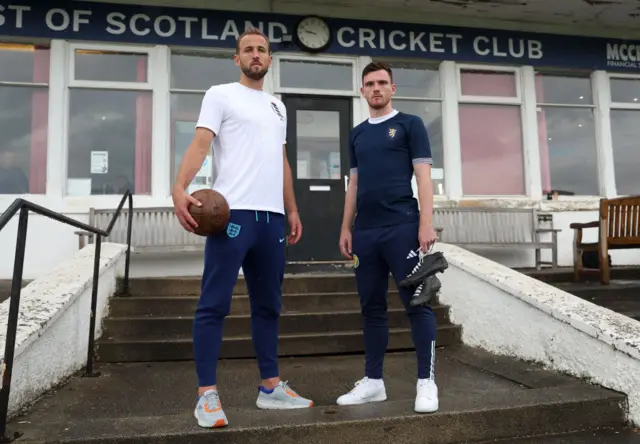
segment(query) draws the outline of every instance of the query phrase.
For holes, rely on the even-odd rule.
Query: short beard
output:
[[[246,77],[253,80],[257,81],[262,80],[267,73],[268,72],[268,68],[262,70],[257,72],[252,71],[252,67],[250,66],[248,67],[243,67],[242,70]]]
[[[390,99],[383,103],[374,103],[368,102],[369,107],[376,110],[385,108],[389,103],[390,101]]]

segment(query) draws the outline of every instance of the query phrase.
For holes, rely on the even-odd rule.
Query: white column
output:
[[[592,84],[594,100],[596,107],[594,111],[595,115],[595,126],[597,146],[598,171],[600,192],[601,196],[609,198],[615,197],[617,193],[615,179],[613,148],[610,117],[611,97],[610,87],[608,75],[605,71],[599,70],[592,73]]]
[[[522,107],[523,155],[525,179],[525,191],[527,196],[534,200],[540,200],[542,196],[541,163],[540,161],[539,140],[537,109],[537,102],[535,84],[535,74],[533,66],[524,66],[520,68],[521,88],[521,93],[523,102]]]
[[[461,199],[463,194],[462,183],[462,171],[460,141],[460,134],[458,104],[458,89],[456,69],[455,63],[450,61],[443,61],[440,65],[440,79],[442,94],[442,118],[443,152],[445,193],[449,199],[456,200]]]
[[[69,94],[68,89],[69,48],[67,42],[62,40],[52,40],[50,50],[50,63],[48,101],[48,119],[47,142],[46,193],[47,197],[60,199],[65,195],[68,159],[67,150],[69,110],[68,105]]]
[[[170,69],[170,50],[168,46],[156,46],[151,53],[150,68],[153,91],[152,141],[151,178],[151,192],[154,199],[161,200],[170,195],[171,177],[171,130]]]
[[[276,57],[273,57],[271,66],[264,78],[263,89],[266,93],[273,95],[281,100],[280,96],[275,94],[276,86],[275,80],[277,75],[278,75],[277,71],[278,71],[276,67],[277,61]]]
[[[370,117],[368,104],[366,100],[359,91],[362,86],[362,72],[365,67],[374,60],[368,56],[359,56],[355,65],[355,88],[358,95],[358,99],[354,101],[354,105],[356,101],[358,106],[354,106],[354,127]]]

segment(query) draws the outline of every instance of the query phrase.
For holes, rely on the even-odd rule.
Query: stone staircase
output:
[[[163,279],[159,280],[137,280],[132,283],[130,296],[113,299],[102,339],[98,343],[98,359],[102,362],[176,361],[193,359],[192,332],[192,320],[198,301],[200,282],[195,279]],[[279,352],[281,356],[301,356],[330,355],[364,352],[359,301],[353,277],[345,273],[330,277],[324,276],[311,277],[296,275],[285,280],[283,292],[283,313],[280,323]],[[250,307],[244,279],[240,279],[235,289],[230,316],[226,319],[221,358],[254,358],[254,353],[250,333]],[[389,311],[390,351],[410,350],[413,346],[409,324],[394,283],[390,279]],[[461,327],[449,324],[447,308],[437,304],[434,307],[439,322],[437,346],[453,345],[460,342]]]
[[[231,443],[322,443],[377,444],[381,442],[446,444],[500,440],[519,443],[539,442],[529,437],[544,436],[540,442],[586,443],[595,442],[637,443],[638,434],[624,428],[625,397],[573,378],[549,372],[537,366],[465,346],[461,342],[462,326],[450,323],[449,308],[433,300],[438,323],[436,374],[440,391],[440,412],[422,416],[413,412],[416,364],[409,325],[394,284],[390,279],[389,312],[390,339],[385,368],[388,402],[343,408],[334,404],[337,397],[352,388],[354,382],[362,377],[364,347],[359,302],[354,279],[350,273],[290,275],[285,279],[279,346],[281,374],[297,391],[315,401],[314,408],[287,412],[261,411],[254,406],[259,380],[251,339],[249,301],[244,280],[240,278],[234,292],[231,315],[226,320],[219,372],[219,391],[231,426],[215,431],[198,428],[193,417],[196,383],[192,350],[192,320],[200,289],[198,278],[133,279],[129,295],[114,296],[97,349],[97,377],[89,378],[79,375],[45,396],[21,416],[14,418],[8,427],[25,434],[15,443],[169,444]],[[584,436],[613,437],[615,441],[590,441]]]

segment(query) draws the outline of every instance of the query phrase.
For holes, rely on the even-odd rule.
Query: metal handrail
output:
[[[87,355],[86,376],[98,376],[93,371],[93,362],[95,335],[95,323],[102,237],[108,238],[127,199],[129,208],[127,234],[127,246],[124,276],[123,293],[128,294],[129,290],[129,274],[133,205],[132,193],[128,190],[124,194],[116,211],[109,225],[105,231],[77,221],[61,214],[20,198],[15,200],[0,217],[0,231],[4,228],[14,215],[19,212],[19,218],[15,256],[5,348],[2,366],[2,387],[0,391],[0,443],[11,442],[21,436],[21,432],[14,432],[12,436],[7,435],[6,430],[11,379],[13,366],[22,283],[27,233],[27,224],[29,211],[95,234],[96,236],[91,305],[89,335]]]

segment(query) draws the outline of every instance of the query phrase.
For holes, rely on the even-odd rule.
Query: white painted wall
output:
[[[466,344],[498,354],[536,362],[552,370],[569,374],[628,395],[628,418],[636,426],[640,425],[640,322],[613,312],[452,245],[440,244],[435,249],[444,253],[450,267],[438,276],[442,283],[440,302],[451,307],[450,314],[453,323],[462,325],[462,340]]]
[[[87,357],[94,258],[94,248],[87,247],[69,259],[61,261],[22,290],[9,407],[10,416],[20,409],[85,366]],[[96,339],[102,333],[101,322],[107,312],[108,300],[116,291],[117,279],[124,273],[124,245],[104,243],[100,257],[100,274],[96,318]],[[10,300],[6,299],[0,306],[0,349],[4,351]]]

